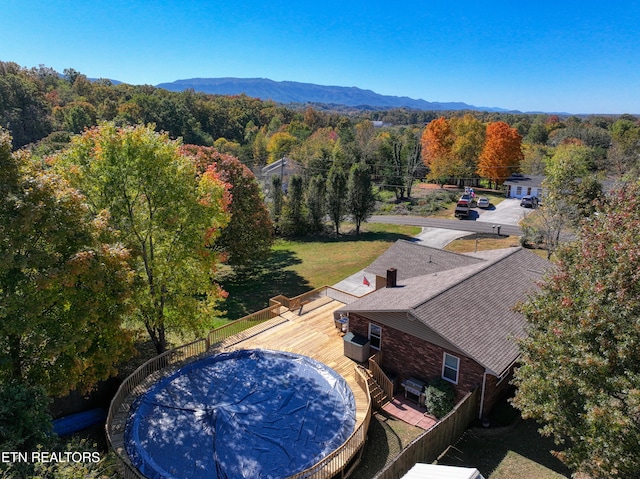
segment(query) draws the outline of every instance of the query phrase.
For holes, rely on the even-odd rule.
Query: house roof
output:
[[[276,174],[280,174],[283,170],[287,175],[294,171],[298,171],[300,168],[300,164],[295,161],[290,159],[287,157],[282,157],[282,158],[273,162],[265,166],[261,170],[261,176],[268,176]]]
[[[520,186],[524,185],[534,187],[541,187],[545,177],[544,175],[531,175],[513,174],[508,178],[504,181],[504,185]]]
[[[398,281],[414,277],[464,266],[469,266],[483,261],[467,255],[450,252],[440,249],[430,247],[406,240],[398,240],[372,263],[364,271],[379,276],[386,277],[387,269],[396,268]]]
[[[416,319],[494,374],[501,376],[519,356],[519,349],[515,339],[524,337],[526,321],[523,315],[512,310],[516,304],[526,299],[527,295],[535,289],[535,281],[541,279],[543,272],[551,266],[549,262],[522,248],[510,248],[469,255],[473,263],[402,280],[398,269],[398,286],[394,288],[382,288],[340,309],[346,312],[356,312],[364,315],[375,312],[404,312]]]

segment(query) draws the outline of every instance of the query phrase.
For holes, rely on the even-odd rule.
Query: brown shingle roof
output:
[[[450,252],[440,249],[430,247],[404,240],[398,240],[365,269],[366,272],[385,277],[388,269],[397,268],[397,277],[399,281],[418,276],[475,264],[482,262],[482,260],[466,255]]]
[[[516,339],[524,336],[526,320],[523,315],[513,311],[514,305],[526,299],[528,293],[535,289],[535,283],[550,266],[549,262],[522,248],[511,248],[478,253],[473,264],[399,281],[397,288],[382,288],[341,309],[365,314],[376,311],[405,311],[415,317],[477,362],[497,375],[501,375],[518,358],[519,350]]]

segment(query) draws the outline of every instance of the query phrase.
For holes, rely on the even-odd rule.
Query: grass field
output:
[[[282,294],[288,297],[292,297],[322,286],[334,284],[364,268],[368,265],[398,239],[408,239],[419,233],[421,228],[412,226],[373,224],[363,224],[360,236],[350,233],[336,236],[325,236],[295,239],[277,239],[271,254],[265,261],[256,262],[252,270],[242,273],[228,273],[220,282],[229,295],[222,307],[226,310],[225,319],[236,319],[261,309],[267,307],[269,298]],[[350,229],[350,225],[343,225],[341,229],[347,233]]]
[[[504,248],[515,247],[520,246],[519,237],[515,236],[510,236],[498,237],[492,234],[484,234],[480,233],[462,237],[455,240],[445,246],[445,250],[458,253],[471,253],[475,251],[481,251]],[[529,250],[544,259],[547,259],[547,250],[536,248]]]
[[[450,447],[446,455],[439,460],[438,464],[472,467],[477,467],[486,479],[557,479],[571,477],[570,471],[557,459],[550,452],[554,447],[553,442],[548,438],[541,437],[537,431],[539,427],[534,422],[521,420],[512,427],[500,428],[496,430],[477,428],[467,430],[463,436],[454,446]]]
[[[521,419],[520,414],[510,403],[506,397],[497,404],[489,417],[491,427],[485,428],[479,426],[468,429],[456,444],[450,447],[446,453],[438,460],[439,464],[456,466],[475,467],[488,479],[559,479],[571,476],[570,472],[550,451],[555,448],[552,439],[541,436],[538,431],[539,427],[534,421]]]

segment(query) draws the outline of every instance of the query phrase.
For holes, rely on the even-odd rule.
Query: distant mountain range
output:
[[[365,90],[355,87],[327,86],[289,81],[279,82],[267,79],[257,78],[193,78],[158,84],[156,87],[174,91],[182,91],[190,89],[199,92],[211,94],[232,95],[246,94],[248,96],[285,104],[292,103],[317,103],[341,105],[352,107],[396,108],[403,107],[421,110],[468,110],[491,111],[509,111],[504,109],[495,107],[478,107],[460,102],[431,102],[419,99],[378,94],[370,90]]]

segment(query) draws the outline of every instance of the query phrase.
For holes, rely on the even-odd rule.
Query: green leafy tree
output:
[[[375,208],[375,196],[372,189],[371,178],[368,166],[365,163],[361,162],[353,165],[350,170],[347,185],[347,209],[352,217],[356,227],[356,234],[359,235],[361,224],[367,220],[372,214]]]
[[[49,395],[60,396],[77,387],[85,390],[116,373],[115,364],[131,356],[132,350],[129,335],[120,325],[127,310],[132,273],[129,267],[129,252],[120,246],[104,242],[110,236],[102,216],[93,219],[86,204],[86,198],[59,176],[43,169],[24,152],[11,153],[11,139],[6,132],[0,131],[0,382],[12,382],[42,386]]]
[[[95,214],[105,210],[109,212],[111,225],[116,229],[122,242],[132,251],[135,260],[136,280],[134,317],[143,324],[159,353],[167,348],[167,330],[201,332],[210,325],[215,304],[225,295],[213,279],[220,258],[211,247],[228,220],[227,208],[228,200],[226,186],[213,173],[207,172],[198,178],[193,161],[180,153],[180,143],[169,139],[167,135],[156,133],[151,126],[118,128],[113,124],[103,124],[74,139],[69,148],[55,157],[54,162],[88,198]]]
[[[371,164],[375,159],[375,154],[378,148],[378,140],[374,125],[371,121],[367,120],[355,125],[355,139],[356,157],[368,164]]]
[[[608,151],[608,158],[611,170],[617,174],[622,175],[629,172],[637,172],[640,168],[640,126],[637,121],[620,117],[611,127],[611,134],[612,144]]]
[[[547,192],[544,205],[555,214],[563,216],[569,225],[576,227],[582,218],[590,215],[593,211],[592,203],[601,195],[602,190],[599,182],[596,177],[595,167],[597,152],[592,148],[578,143],[566,143],[557,147],[552,157],[548,159],[546,164],[544,186]]]
[[[484,124],[470,114],[466,114],[461,118],[451,118],[450,124],[455,136],[455,140],[451,150],[453,161],[453,165],[455,177],[459,178],[461,183],[466,185],[475,184],[478,177],[476,171],[478,167],[479,158],[483,151],[483,147],[485,143],[485,133],[487,129]]]
[[[203,175],[211,167],[221,180],[228,184],[231,200],[229,207],[230,219],[228,224],[222,230],[215,242],[215,247],[224,253],[230,265],[245,266],[258,259],[266,257],[270,251],[273,241],[273,226],[258,183],[253,173],[235,157],[218,152],[215,148],[190,145],[185,145],[182,151],[194,158],[195,164],[199,175]]]
[[[51,443],[52,421],[48,409],[50,400],[47,396],[44,388],[36,385],[31,386],[17,381],[1,382],[0,385],[0,431],[0,448],[4,451],[36,451],[38,446],[44,446]]]
[[[282,158],[291,151],[298,141],[296,137],[287,132],[277,132],[271,136],[267,143],[267,149],[269,156],[268,163],[272,163]]]
[[[335,228],[336,235],[339,235],[339,229],[341,222],[345,219],[347,212],[346,192],[347,182],[347,178],[341,167],[335,164],[329,169],[326,186],[326,191],[327,211]]]
[[[558,456],[576,471],[584,471],[592,477],[636,477],[640,472],[640,326],[640,280],[640,185],[635,183],[611,196],[600,207],[600,213],[584,223],[575,242],[559,248],[557,267],[541,286],[540,290],[518,309],[525,314],[528,324],[528,337],[521,342],[522,353],[521,364],[515,374],[515,383],[518,389],[514,402],[526,418],[534,418],[542,424],[541,432],[554,438],[559,447]]]
[[[75,101],[68,104],[63,107],[56,107],[53,111],[53,115],[64,130],[73,133],[80,133],[86,128],[93,126],[96,122],[97,114],[96,110],[90,103],[86,102]]]
[[[10,62],[0,62],[0,126],[10,131],[14,142],[14,146],[18,148],[36,141],[50,133],[52,129],[50,114],[50,107],[46,99],[41,82],[18,65]]]
[[[524,141],[529,144],[533,144],[546,145],[548,138],[548,131],[545,125],[542,121],[535,121],[529,129]]]

